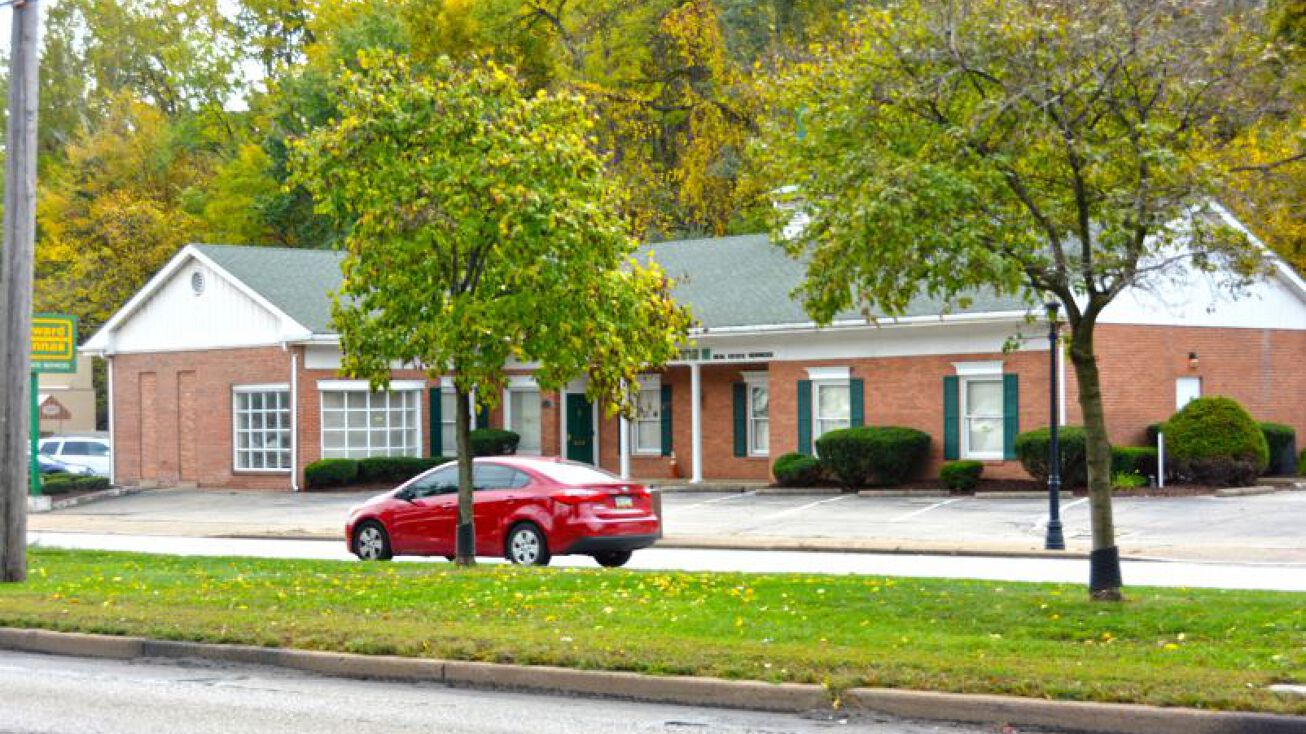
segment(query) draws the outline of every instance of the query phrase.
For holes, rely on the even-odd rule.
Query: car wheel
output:
[[[532,523],[523,523],[514,527],[509,534],[506,543],[506,556],[513,564],[528,566],[543,566],[548,564],[551,558],[547,546],[546,540],[542,532]]]
[[[388,535],[381,524],[373,521],[364,523],[357,528],[354,535],[353,550],[356,556],[362,560],[388,560],[392,558],[392,551]]]
[[[601,566],[611,568],[624,566],[628,562],[632,556],[632,551],[607,551],[594,554],[594,558]]]

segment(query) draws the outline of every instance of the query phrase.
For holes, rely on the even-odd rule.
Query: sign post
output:
[[[43,313],[33,315],[31,333],[30,418],[30,492],[33,497],[42,494],[38,455],[39,445],[39,373],[71,373],[76,371],[77,318],[71,315]]]

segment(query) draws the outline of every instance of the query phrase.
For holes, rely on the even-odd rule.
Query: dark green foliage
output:
[[[63,473],[53,473],[42,476],[42,493],[49,495],[58,495],[73,491],[75,488],[74,482],[75,478],[74,475]]]
[[[1269,453],[1269,462],[1267,473],[1278,475],[1293,475],[1296,468],[1296,443],[1295,430],[1290,426],[1282,424],[1265,422],[1258,424],[1266,440]]]
[[[1306,476],[1306,448],[1304,448],[1299,456],[1297,474],[1300,476]]]
[[[308,488],[316,488],[341,486],[354,482],[359,474],[359,461],[351,459],[329,458],[316,461],[309,464],[305,467],[305,480]]]
[[[1059,430],[1059,445],[1061,482],[1064,488],[1076,488],[1085,486],[1087,482],[1087,471],[1085,447],[1086,442],[1084,429],[1080,426],[1061,426]],[[1016,455],[1025,470],[1038,481],[1047,482],[1049,470],[1050,433],[1047,427],[1018,434],[1014,446]]]
[[[971,491],[977,486],[983,471],[983,462],[971,460],[960,460],[945,463],[940,470],[940,478],[949,489],[956,491]]]
[[[75,490],[82,491],[99,491],[107,489],[111,486],[108,478],[100,476],[90,475],[74,477],[72,484]]]
[[[449,460],[442,457],[369,457],[358,462],[358,481],[365,483],[401,483],[433,467]]]
[[[907,480],[920,471],[929,453],[930,435],[914,429],[901,427],[863,426],[827,432],[815,442],[822,466],[845,487],[854,488],[874,483],[884,485],[897,485]]]
[[[1112,447],[1112,474],[1135,474],[1144,478],[1155,477],[1157,473],[1158,453],[1157,449],[1153,447],[1143,447],[1125,446],[1123,447]]]
[[[1165,424],[1166,450],[1174,474],[1182,480],[1201,484],[1243,486],[1250,485],[1269,463],[1269,451],[1265,436],[1250,415],[1234,400],[1224,397],[1203,397],[1191,401]]]
[[[772,472],[777,482],[783,486],[811,486],[820,482],[823,478],[820,462],[813,457],[799,453],[789,453],[781,456],[773,463]]]
[[[1157,445],[1158,435],[1161,431],[1164,423],[1162,422],[1148,424],[1146,427],[1146,439],[1147,445],[1155,447]]]
[[[473,456],[495,456],[515,454],[520,438],[517,433],[501,429],[486,428],[470,431],[469,438]]]

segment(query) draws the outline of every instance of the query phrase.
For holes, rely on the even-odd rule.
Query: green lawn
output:
[[[1274,682],[1306,682],[1306,594],[1133,587],[1121,606],[1088,602],[1083,586],[841,576],[514,568],[494,565],[461,572],[449,565],[177,557],[101,552],[32,550],[28,584],[0,586],[0,625],[257,645],[761,680],[825,683],[835,689],[860,685],[1010,694],[1056,698],[1306,713],[1306,702],[1268,694],[1262,687]]]

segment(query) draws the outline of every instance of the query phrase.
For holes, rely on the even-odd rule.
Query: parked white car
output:
[[[73,436],[56,436],[40,439],[39,444],[39,453],[61,462],[83,466],[88,468],[97,475],[108,477],[111,471],[112,461],[111,443],[107,439],[95,437]]]

